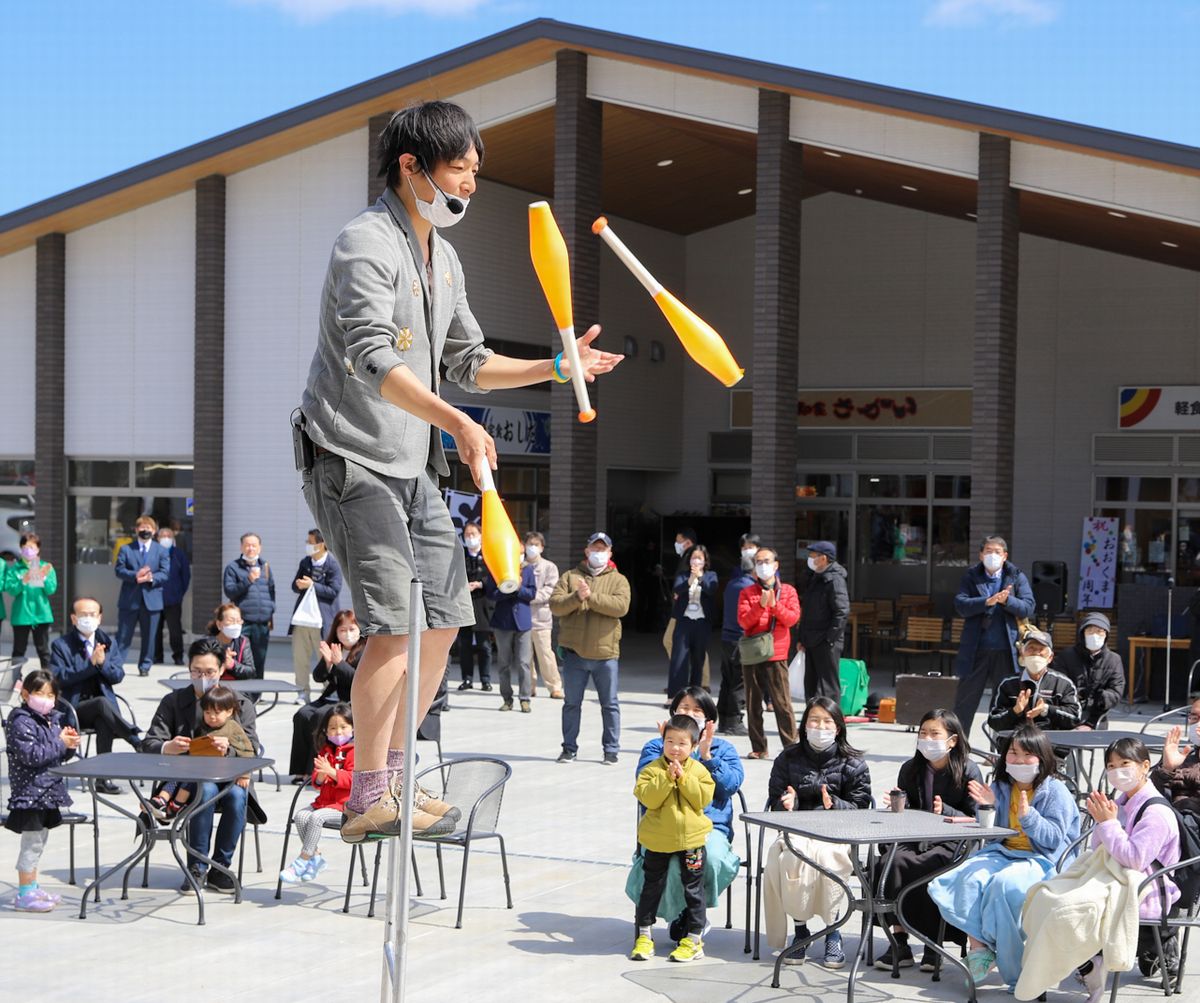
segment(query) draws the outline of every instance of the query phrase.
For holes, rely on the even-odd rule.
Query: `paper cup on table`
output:
[[[906,795],[903,790],[897,789],[889,792],[889,807],[892,812],[896,813],[903,812],[906,806]]]
[[[984,828],[991,828],[995,826],[996,812],[995,806],[990,805],[977,805],[975,818],[978,825]]]

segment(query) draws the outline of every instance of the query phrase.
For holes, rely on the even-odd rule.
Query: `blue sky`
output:
[[[888,85],[953,97],[1190,145],[1200,145],[1200,0],[603,0],[88,0],[0,0],[0,94],[4,95],[0,152],[0,210],[3,214],[215,135],[534,18],[544,17]]]

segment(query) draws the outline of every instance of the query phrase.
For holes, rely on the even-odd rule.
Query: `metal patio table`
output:
[[[270,679],[250,679],[248,680],[219,680],[219,684],[239,694],[271,694],[273,698],[271,703],[267,705],[257,714],[259,718],[263,717],[278,705],[281,694],[287,693],[296,694],[300,692],[300,687],[293,682]],[[192,685],[190,678],[181,676],[158,680],[160,684],[172,690],[178,690]]]

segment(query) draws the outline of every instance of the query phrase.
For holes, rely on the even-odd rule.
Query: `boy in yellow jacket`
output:
[[[640,771],[633,794],[646,810],[639,824],[638,837],[644,860],[644,881],[635,916],[638,933],[630,959],[647,960],[655,955],[651,932],[666,883],[671,857],[679,856],[686,909],[687,932],[670,956],[671,961],[684,963],[702,958],[706,903],[703,882],[706,859],[705,840],[713,825],[703,810],[713,799],[715,786],[710,772],[690,756],[700,737],[696,720],[686,715],[674,715],[663,729],[663,755]]]

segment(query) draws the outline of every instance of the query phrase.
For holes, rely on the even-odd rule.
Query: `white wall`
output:
[[[224,552],[230,560],[238,554],[240,534],[250,530],[263,535],[263,555],[278,576],[276,633],[286,632],[292,601],[289,585],[312,523],[292,460],[289,415],[299,402],[316,342],[319,299],[330,251],[340,229],[366,206],[367,132],[362,129],[228,177],[226,196],[226,311]]]
[[[0,352],[6,360],[5,399],[5,420],[0,423],[0,457],[31,457],[34,452],[35,420],[35,345],[36,250],[31,247],[0,257]]]
[[[190,457],[193,446],[193,369],[195,262],[194,237],[194,193],[186,192],[70,233],[66,240],[66,276],[65,344],[66,356],[65,447],[67,456],[134,456],[150,458]]]

